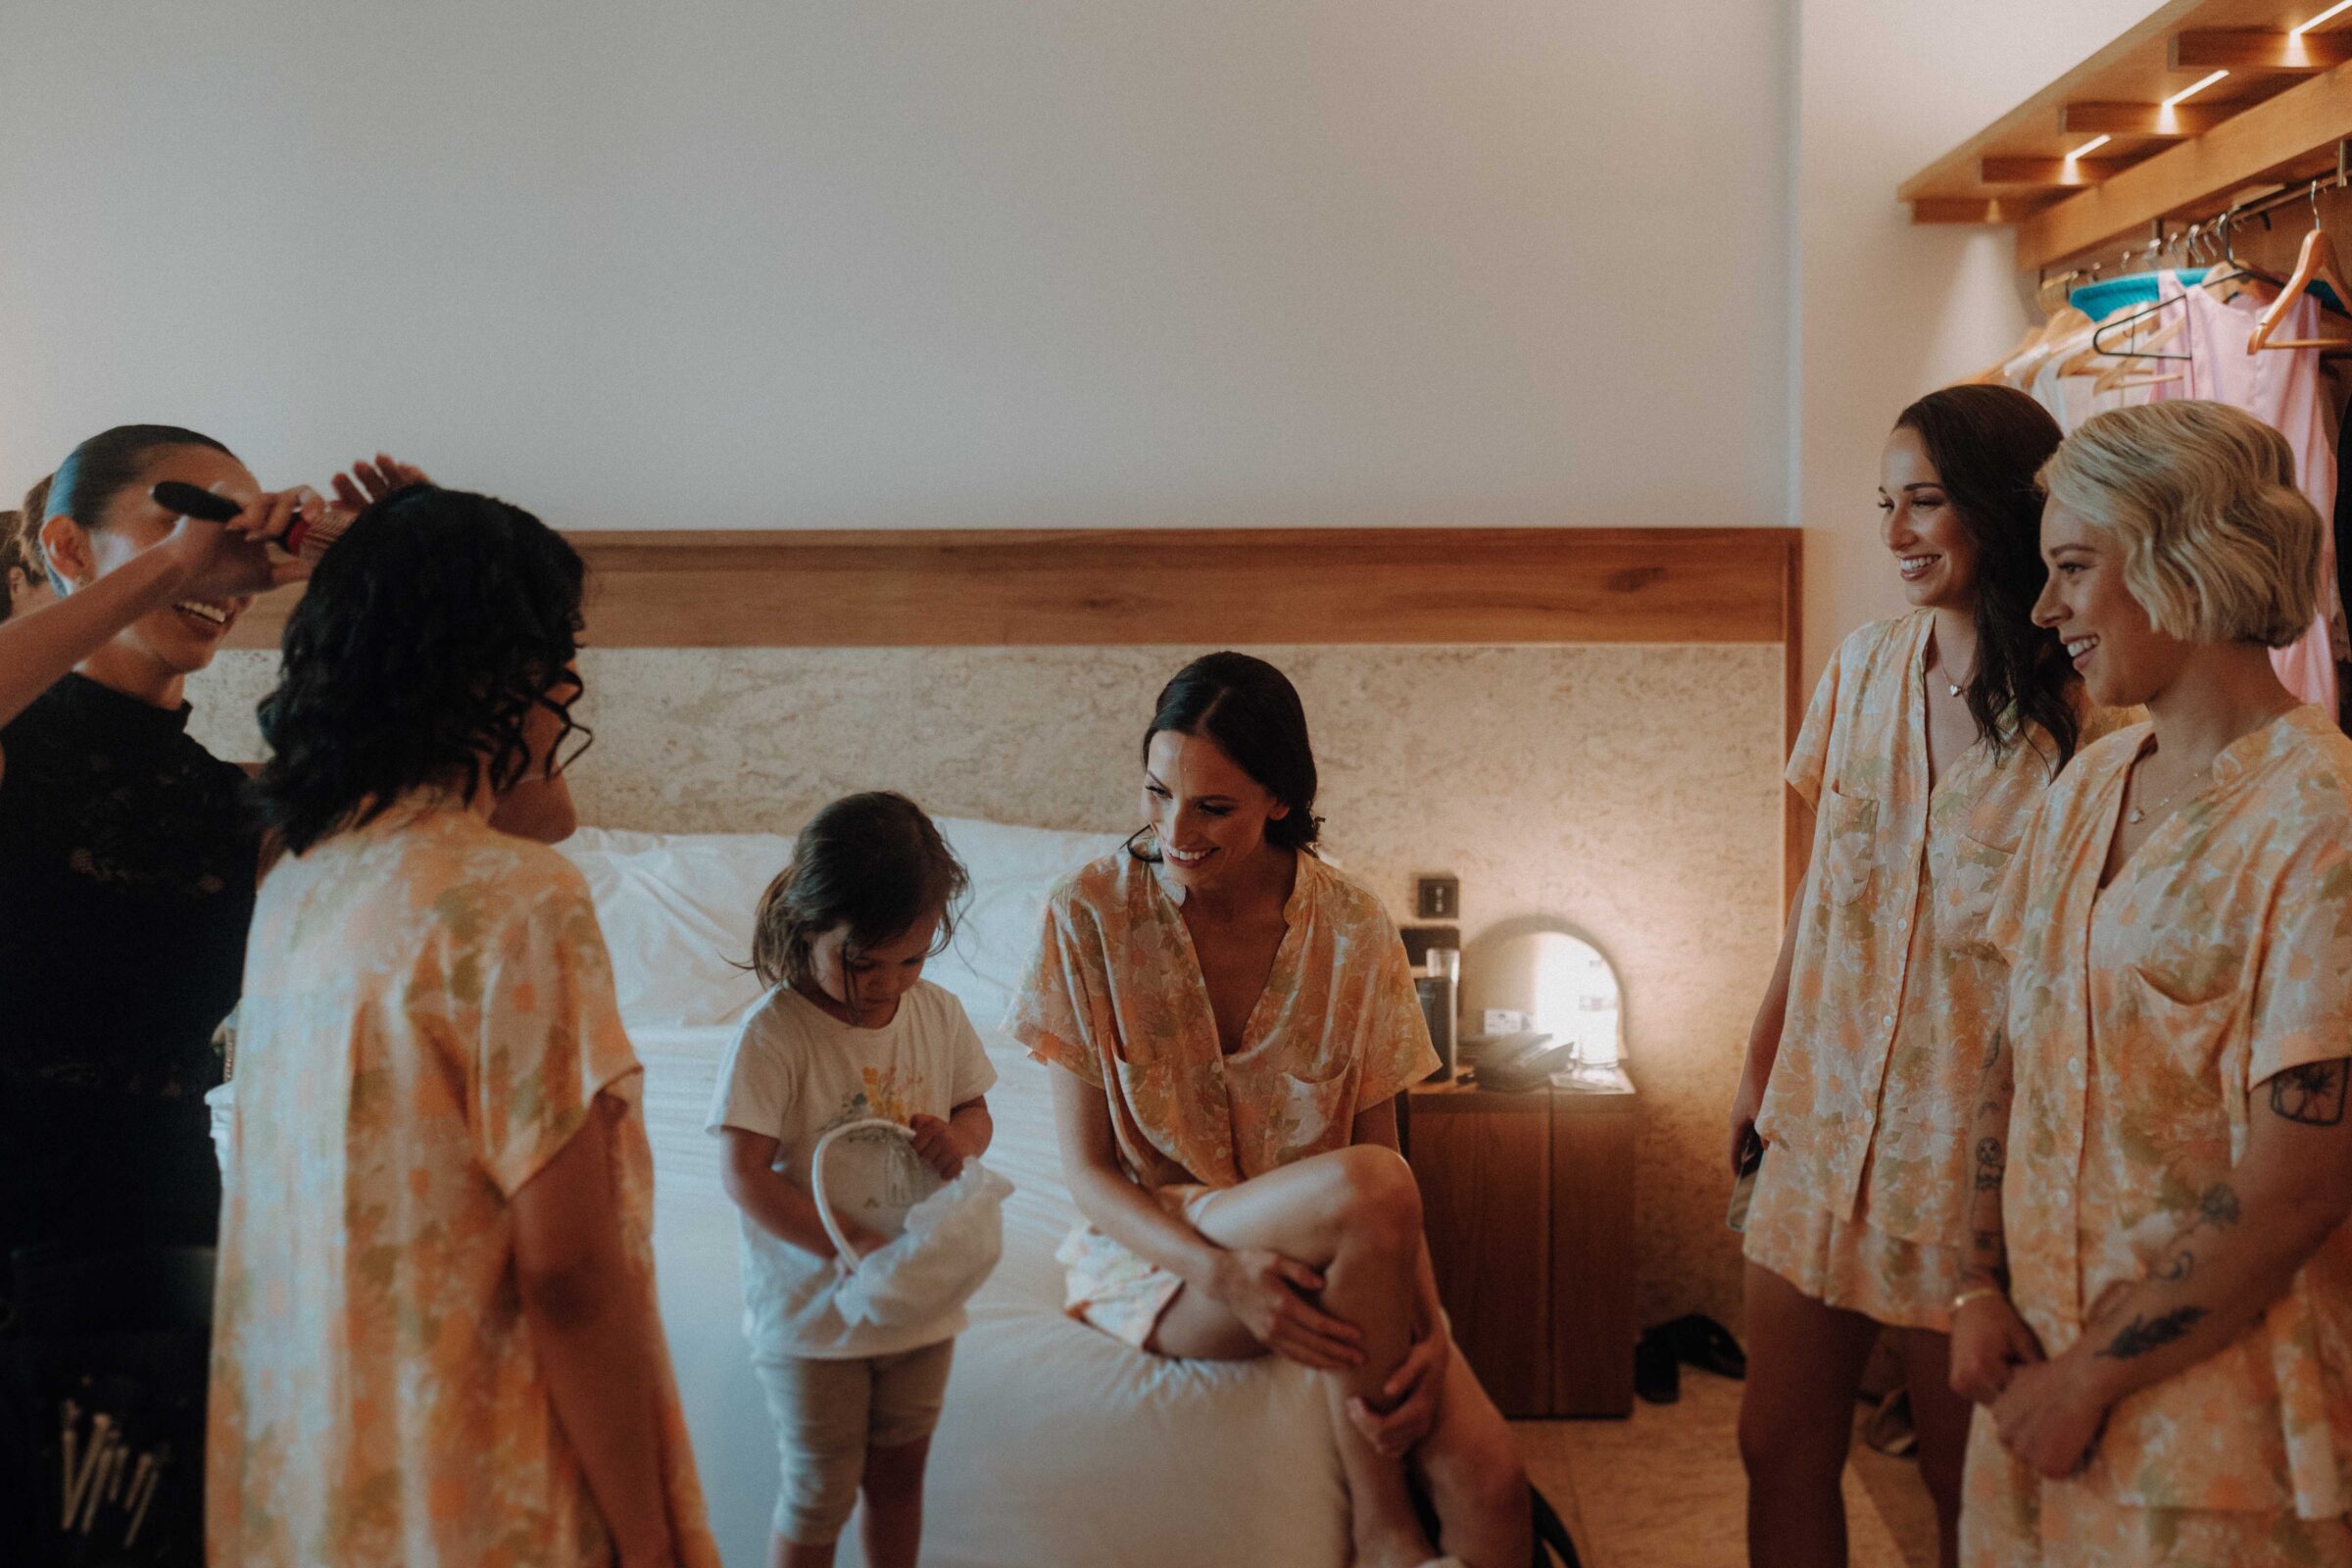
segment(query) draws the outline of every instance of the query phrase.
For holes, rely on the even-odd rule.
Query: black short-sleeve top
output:
[[[203,1094],[221,1080],[214,1034],[238,998],[258,867],[260,822],[251,786],[242,770],[214,757],[187,734],[188,708],[162,709],[70,673],[0,732],[0,1106],[1,1121],[0,1165],[44,1188],[60,1162],[89,1170],[99,1154],[132,1167],[113,1172],[132,1196],[144,1181],[202,1184]],[[25,1218],[0,1227],[20,1239],[54,1226]],[[46,1125],[74,1106],[85,1111],[65,1128]],[[46,1177],[19,1163],[50,1159]],[[158,1138],[172,1148],[141,1152]]]

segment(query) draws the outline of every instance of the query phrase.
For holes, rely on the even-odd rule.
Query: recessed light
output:
[[[2341,0],[2336,4],[2289,31],[2291,37],[2298,37],[2352,8],[2352,0]]]
[[[2191,97],[2230,75],[2230,72],[2225,69],[2215,71],[2195,83],[2164,101],[2163,107],[2168,109],[2176,107]],[[2352,5],[2352,0],[2346,0],[2346,5]]]

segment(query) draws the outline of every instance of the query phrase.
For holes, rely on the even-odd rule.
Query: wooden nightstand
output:
[[[1453,1085],[1417,1086],[1402,1099],[1400,1141],[1420,1186],[1434,1268],[1456,1340],[1504,1416],[1627,1416],[1633,1401],[1635,1175],[1638,1097],[1628,1080],[1620,1089],[1583,1090],[1558,1087],[1508,1095]]]

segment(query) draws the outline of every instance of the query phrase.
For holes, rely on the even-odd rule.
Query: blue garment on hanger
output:
[[[2091,281],[2070,291],[2068,302],[2095,321],[2104,320],[2107,316],[2126,307],[2152,305],[2160,299],[2159,272],[2146,272]],[[2196,286],[2207,274],[2210,269],[2184,269],[2177,274],[2183,286]]]
[[[2096,280],[2069,291],[2069,303],[2095,321],[2104,320],[2107,316],[2120,309],[2156,304],[2160,297],[2158,273],[2148,272]],[[2326,308],[2345,314],[2345,307],[2326,282],[2315,280],[2309,290]],[[2177,274],[2183,286],[2194,286],[2202,282],[2212,269],[2180,269]]]

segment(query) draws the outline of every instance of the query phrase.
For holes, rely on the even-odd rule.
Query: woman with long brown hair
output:
[[[2080,745],[2090,715],[2059,645],[2029,613],[2043,582],[2034,475],[2062,436],[2035,401],[2006,387],[1961,386],[1933,394],[1905,410],[1884,447],[1879,501],[1883,539],[1913,610],[1849,635],[1824,674],[1793,749],[1787,779],[1816,811],[1811,866],[1787,926],[1779,967],[1755,1022],[1729,1133],[1735,1169],[1761,1159],[1745,1239],[1749,1365],[1740,1422],[1752,1562],[1820,1568],[1846,1560],[1841,1480],[1860,1377],[1882,1329],[1892,1332],[1906,1374],[1924,1477],[1936,1502],[1943,1559],[1953,1561],[1970,1407],[1948,1388],[1949,1304],[1960,1283],[1967,1130],[2002,996],[1998,968],[1972,947],[2007,860],[2040,797]]]

